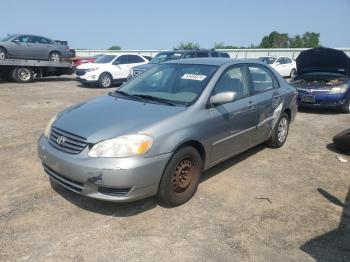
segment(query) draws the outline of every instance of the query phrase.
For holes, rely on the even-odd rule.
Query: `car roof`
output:
[[[221,66],[227,63],[235,64],[246,63],[252,63],[261,64],[265,65],[261,61],[254,59],[236,59],[236,60],[229,58],[224,58],[220,57],[222,58],[190,58],[188,59],[172,60],[164,63],[181,64],[191,64],[208,65]]]
[[[158,53],[185,53],[202,52],[218,52],[220,51],[209,49],[191,49],[189,50],[173,50],[161,51]]]

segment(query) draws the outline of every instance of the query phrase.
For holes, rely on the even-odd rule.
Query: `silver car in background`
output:
[[[60,113],[52,119],[38,142],[38,153],[44,168],[52,183],[57,183],[70,190],[89,197],[112,201],[130,201],[156,195],[166,205],[175,206],[183,204],[195,194],[202,172],[223,161],[263,142],[274,148],[281,147],[286,141],[290,123],[295,117],[297,110],[296,100],[297,92],[281,76],[268,66],[258,61],[242,61],[223,58],[212,58],[208,59],[190,59],[173,61],[155,66],[109,94],[71,107]]]
[[[33,35],[21,34],[17,34],[15,35],[10,35],[0,40],[0,60],[10,58],[32,59],[47,60],[55,62],[59,62],[65,58],[71,57],[71,53],[68,47],[50,39],[45,37]]]

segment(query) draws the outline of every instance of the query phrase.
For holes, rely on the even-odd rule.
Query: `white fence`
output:
[[[251,59],[258,58],[264,56],[285,56],[294,59],[298,56],[301,51],[306,50],[306,48],[284,48],[282,49],[221,49],[219,50],[229,53],[231,58],[246,59]],[[82,50],[76,49],[76,56],[84,57],[88,57],[100,54],[110,54],[127,53],[131,53],[145,55],[153,57],[158,53],[166,50],[105,50]],[[350,58],[350,48],[335,48],[341,50],[343,50]]]

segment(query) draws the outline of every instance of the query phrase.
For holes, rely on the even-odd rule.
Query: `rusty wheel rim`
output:
[[[193,160],[190,158],[183,158],[185,159],[180,160],[176,166],[175,170],[173,174],[172,184],[173,186],[173,190],[175,193],[180,194],[186,191],[189,187],[193,178],[195,175],[196,169]]]

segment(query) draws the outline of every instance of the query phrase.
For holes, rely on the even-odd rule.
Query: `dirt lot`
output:
[[[51,117],[57,112],[75,103],[106,93],[106,89],[83,88],[69,78],[57,78],[29,84],[0,83],[0,261],[183,261],[315,261],[350,261],[350,158],[335,151],[330,143],[333,135],[350,127],[350,116],[331,112],[300,112],[291,128],[289,138],[283,148],[274,150],[261,145],[223,163],[205,173],[196,195],[191,201],[180,207],[170,209],[159,206],[154,198],[128,204],[112,204],[84,198],[59,187],[52,189],[36,155],[36,141]],[[349,161],[344,164],[337,159],[338,155]]]

